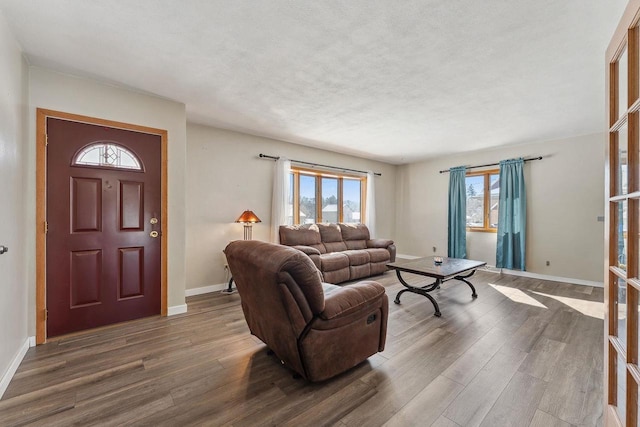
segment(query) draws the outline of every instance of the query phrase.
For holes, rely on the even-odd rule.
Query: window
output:
[[[366,177],[353,176],[349,175],[333,174],[293,167],[289,182],[290,188],[290,207],[292,214],[287,219],[289,224],[305,224],[327,222],[360,223],[363,219],[362,208],[365,204],[364,200],[366,184]]]
[[[498,220],[499,190],[500,189],[499,174],[499,170],[491,170],[487,171],[467,173],[465,183],[467,195],[467,217],[466,224],[469,231],[481,231],[496,232]]]
[[[73,165],[77,165],[101,167],[125,169],[142,170],[141,164],[136,155],[124,147],[110,142],[101,141],[103,142],[94,143],[84,147],[74,156]]]

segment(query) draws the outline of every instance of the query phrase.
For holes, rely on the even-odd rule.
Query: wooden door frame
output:
[[[168,132],[165,130],[69,113],[45,109],[37,108],[36,113],[36,253],[36,344],[46,343],[46,228],[47,150],[46,118],[54,118],[133,131],[160,136],[161,140],[161,228],[162,232],[161,247],[161,316],[167,316],[167,299],[168,225]]]

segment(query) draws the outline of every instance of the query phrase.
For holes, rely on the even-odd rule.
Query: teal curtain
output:
[[[466,174],[466,167],[462,166],[460,167],[450,168],[449,194],[448,217],[448,257],[455,258],[466,258],[466,188],[465,184]]]
[[[505,160],[500,162],[500,183],[499,206],[497,240],[496,267],[525,271],[526,223],[526,193],[524,175],[524,160],[521,158],[513,160]]]

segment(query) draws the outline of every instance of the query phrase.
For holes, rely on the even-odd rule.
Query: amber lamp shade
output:
[[[261,222],[257,215],[250,210],[245,210],[238,218],[235,222],[238,223],[244,223],[244,240],[252,240],[252,224]]]

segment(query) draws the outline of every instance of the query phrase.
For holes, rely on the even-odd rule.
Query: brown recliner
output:
[[[374,354],[384,349],[386,337],[388,306],[388,300],[383,286],[373,281],[364,281],[343,287],[322,283],[320,273],[308,256],[294,248],[257,241],[236,241],[229,244],[224,251],[241,299],[242,309],[251,332],[266,344],[284,364],[310,381],[322,381],[350,369]]]

